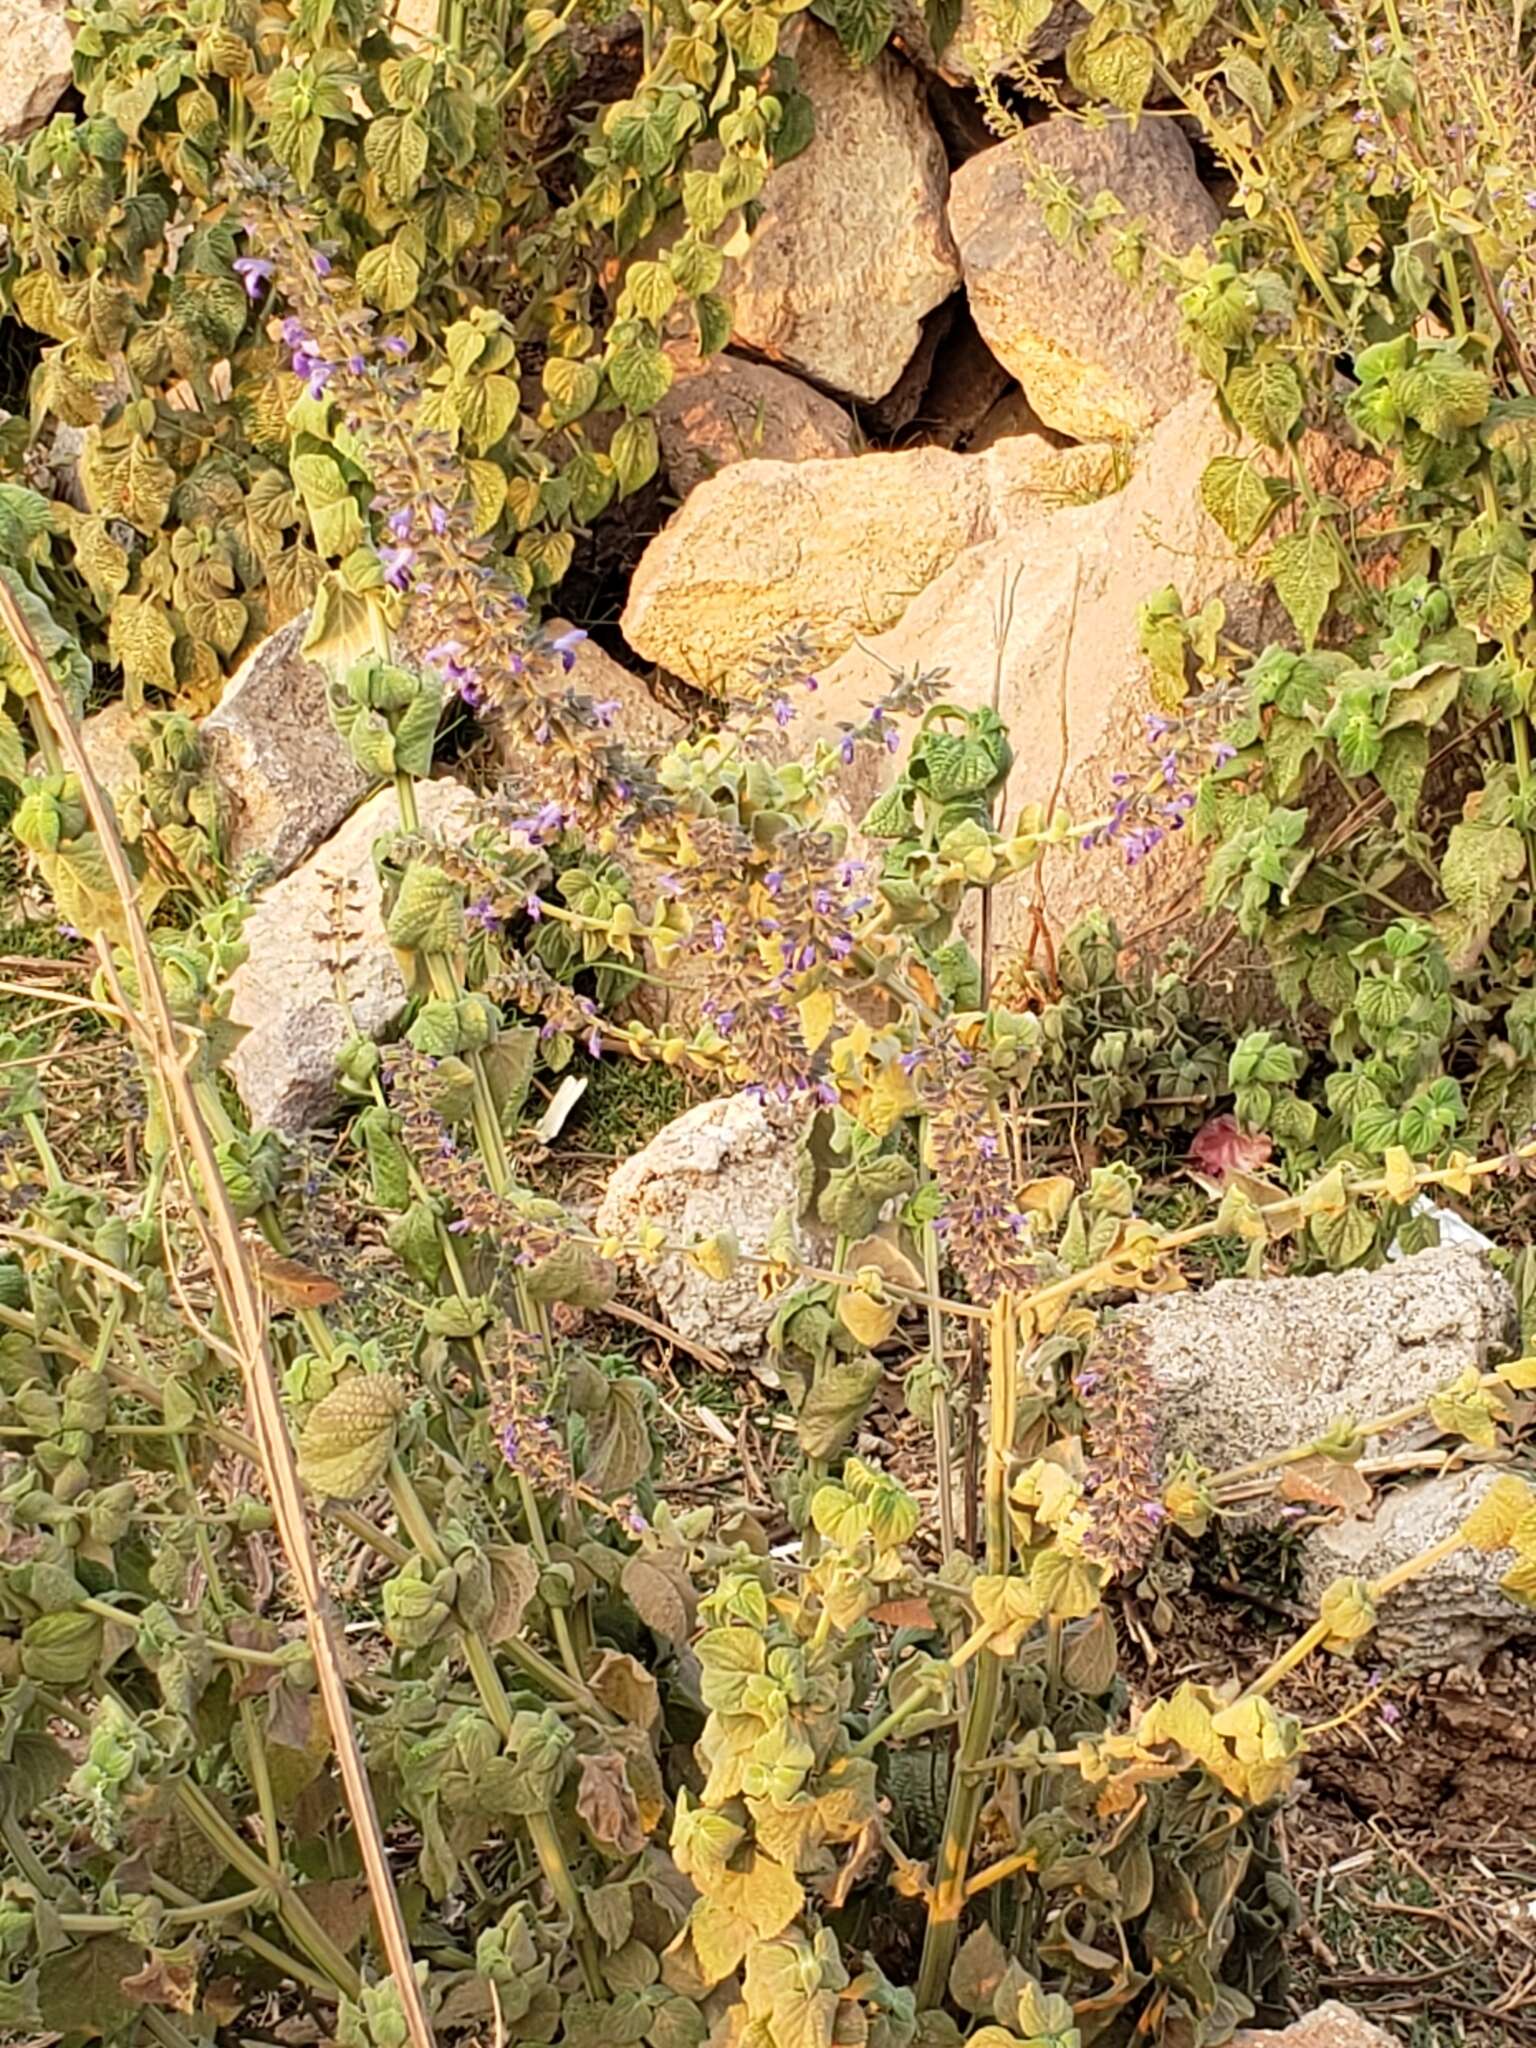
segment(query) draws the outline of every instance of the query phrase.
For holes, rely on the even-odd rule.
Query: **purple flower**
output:
[[[773,701],[771,708],[774,720],[781,729],[786,728],[796,715],[794,709],[786,697],[780,696]]]
[[[410,507],[402,507],[391,513],[387,522],[388,531],[396,541],[405,541],[409,536],[413,528],[415,515]]]
[[[396,590],[405,590],[410,582],[409,570],[414,557],[414,550],[405,546],[386,546],[377,551],[380,560],[384,567],[387,582]]]
[[[559,656],[563,669],[567,674],[574,668],[577,647],[589,637],[584,630],[577,627],[571,627],[559,635],[552,637],[548,643],[548,651]]]
[[[854,759],[856,744],[853,733],[849,732],[844,734],[839,746],[839,754],[843,765],[851,765]]]
[[[347,359],[347,367],[350,374],[355,377],[359,377],[363,375],[366,369],[366,358],[360,353],[355,352]]]
[[[387,354],[401,359],[410,353],[411,345],[409,338],[398,335],[390,335],[382,338],[380,345]]]
[[[544,912],[544,907],[536,892],[529,891],[525,898],[524,909],[530,921],[537,923],[542,919]]]
[[[322,250],[315,250],[311,252],[313,265],[317,277],[324,279],[330,275],[333,267],[330,259]]]
[[[274,274],[274,264],[269,260],[253,256],[243,256],[234,260],[233,270],[241,279],[248,299],[254,302],[260,298],[266,285]]]
[[[1237,749],[1226,741],[1214,742],[1211,748],[1212,763],[1213,769],[1218,769],[1237,757]]]
[[[598,723],[605,728],[611,727],[620,708],[619,699],[611,699],[596,700],[591,707],[594,716]]]
[[[500,928],[501,919],[488,898],[483,896],[466,907],[465,916],[488,933],[494,932]]]

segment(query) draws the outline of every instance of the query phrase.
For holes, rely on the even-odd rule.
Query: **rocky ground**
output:
[[[897,670],[943,668],[952,701],[998,707],[1017,752],[1007,800],[1103,809],[1111,771],[1140,756],[1147,702],[1136,615],[1146,596],[1171,583],[1190,614],[1219,598],[1235,638],[1255,645],[1261,613],[1250,575],[1200,501],[1199,477],[1230,441],[1182,345],[1172,297],[1120,280],[1096,251],[1062,246],[1047,232],[1019,151],[959,116],[915,19],[899,53],[850,69],[829,30],[805,16],[793,34],[801,83],[819,109],[816,139],[772,181],[761,222],[725,282],[736,321],[729,351],[707,362],[675,343],[676,379],[657,416],[669,500],[620,589],[598,577],[574,682],[621,704],[619,723],[636,738],[679,732],[678,689],[725,691],[771,636],[803,625],[821,651],[815,729],[857,716]],[[1374,1653],[1393,1659],[1380,1675],[1348,1667],[1290,1703],[1334,1723],[1286,1828],[1309,1904],[1300,1968],[1327,2003],[1270,2042],[1277,2048],[1536,2039],[1536,1862],[1528,1852],[1536,1710],[1524,1615],[1497,1592],[1498,1555],[1453,1560],[1414,1589]],[[325,715],[323,676],[303,656],[300,618],[252,653],[201,726],[208,761],[225,794],[229,859],[261,866],[233,1016],[251,1027],[231,1067],[252,1119],[301,1140],[335,1108],[335,1057],[351,1029],[388,1034],[407,998],[384,936],[370,848],[392,797],[373,796]],[[1478,1251],[1444,1251],[1338,1279],[1230,1282],[1145,1309],[1172,1447],[1230,1467],[1327,1428],[1341,1410],[1382,1412],[1508,1351],[1514,1305]],[[1155,1586],[1125,1621],[1156,1680],[1263,1660],[1266,1636],[1333,1575],[1386,1570],[1463,1516],[1492,1472],[1410,1430],[1370,1441],[1350,1499],[1292,1494],[1283,1511],[1287,1573],[1264,1585],[1247,1579],[1240,1534],[1216,1568],[1193,1564],[1164,1628]],[[653,1271],[656,1367],[702,1493],[728,1491],[761,1508],[783,1448],[762,1424],[750,1373],[770,1311],[749,1281],[726,1295],[678,1261]],[[605,1179],[597,1214],[615,1232],[642,1212],[683,1236],[732,1225],[746,1250],[761,1250],[796,1188],[795,1128],[757,1103],[736,1099],[692,1107]],[[1051,116],[1029,129],[1027,155],[1155,221],[1163,243],[1183,251],[1210,233],[1222,202],[1175,122],[1092,128]],[[1073,848],[1052,867],[1047,914],[1058,930],[1102,904],[1135,943],[1188,916],[1199,875],[1192,856],[1133,871]],[[0,0],[0,140],[35,131],[67,88],[71,35],[62,0]],[[139,774],[116,706],[91,720],[91,751],[108,786],[126,798]],[[496,764],[432,785],[423,822],[451,834],[472,817]],[[894,1384],[877,1418],[881,1451],[932,1486]],[[1023,898],[1002,901],[997,938],[1005,948],[1026,936]],[[345,1016],[330,932],[338,899],[346,905]],[[1058,55],[1075,7],[1063,0],[1039,49]],[[845,802],[855,818],[877,789],[850,781]],[[956,47],[987,32],[963,19]]]

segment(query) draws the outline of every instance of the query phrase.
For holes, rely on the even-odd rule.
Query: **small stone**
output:
[[[379,791],[298,868],[266,890],[243,927],[248,956],[232,977],[232,1020],[248,1028],[227,1065],[253,1125],[293,1137],[329,1118],[337,1104],[337,1059],[355,1032],[380,1040],[398,1020],[408,1000],[405,983],[384,929],[381,889],[372,858],[375,841],[400,830],[396,794],[388,789]],[[416,791],[421,830],[456,843],[469,832],[477,806],[471,793],[450,779],[419,783]],[[344,914],[337,930],[338,901]]]
[[[999,144],[966,162],[954,175],[949,211],[973,318],[996,358],[1017,377],[1045,425],[1084,441],[1141,434],[1202,385],[1198,370],[1181,339],[1182,320],[1172,292],[1160,283],[1124,281],[1110,266],[1108,240],[1090,238],[1086,249],[1066,248],[1051,235],[1029,183],[1035,169],[1070,179],[1087,202],[1108,188],[1130,218],[1144,216],[1153,224],[1159,244],[1180,255],[1209,236],[1219,221],[1218,209],[1199,182],[1190,145],[1172,122],[1112,120],[1098,128],[1061,114],[1028,129],[1022,139]]]
[[[894,627],[909,604],[967,550],[1048,510],[1058,451],[1019,440],[974,458],[931,447],[792,464],[754,460],[737,463],[696,488],[639,560],[620,625],[635,651],[703,689],[728,684],[776,635],[794,625],[808,626],[825,661],[844,651],[860,635]]]
[[[663,463],[676,496],[683,499],[696,485],[734,463],[756,458],[793,462],[848,455],[853,445],[854,422],[834,400],[775,367],[724,354],[701,358],[691,344],[674,342],[666,350],[674,363],[675,381],[653,412]]]
[[[1488,1552],[1467,1548],[1451,1554],[1393,1591],[1380,1603],[1378,1626],[1367,1642],[1419,1669],[1478,1664],[1504,1642],[1536,1634],[1536,1615],[1501,1590],[1500,1581],[1515,1560],[1511,1549]],[[1303,1545],[1301,1597],[1314,1607],[1329,1584],[1340,1577],[1378,1579],[1455,1533],[1500,1475],[1499,1469],[1479,1466],[1407,1482],[1379,1495],[1372,1516],[1329,1523],[1310,1532]]]
[[[68,0],[0,0],[0,45],[6,53],[0,68],[0,144],[16,143],[31,134],[47,120],[71,81],[74,35],[68,16]]]
[[[699,1104],[665,1126],[642,1150],[623,1161],[613,1173],[596,1214],[600,1235],[633,1241],[645,1225],[657,1225],[672,1242],[697,1242],[730,1228],[743,1252],[764,1254],[783,1218],[805,1246],[813,1239],[800,1218],[800,1147],[807,1117],[803,1106],[768,1102],[743,1093]],[[759,1296],[757,1268],[743,1263],[724,1281],[713,1281],[680,1252],[638,1266],[641,1281],[653,1293],[658,1311],[675,1332],[734,1358],[759,1353],[777,1304]]]
[[[327,702],[328,671],[305,657],[301,649],[309,621],[305,613],[266,637],[244,660],[200,729],[209,765],[228,792],[230,811],[227,851],[232,863],[252,857],[266,862],[273,876],[286,875],[334,830],[370,786],[332,721]]]
[[[775,169],[762,194],[762,213],[745,254],[729,264],[721,290],[731,306],[736,342],[855,398],[874,401],[891,388],[915,349],[922,317],[955,289],[960,273],[944,210],[948,177],[943,148],[925,109],[922,80],[887,51],[866,66],[851,65],[832,30],[802,16],[783,37],[783,51],[797,63],[799,87],[815,106],[815,136],[801,153]]]
[[[1396,2037],[1337,2001],[1328,2001],[1286,2028],[1276,2031],[1241,2030],[1235,2037],[1233,2048],[1400,2048]]]
[[[1216,1471],[1322,1437],[1341,1416],[1363,1421],[1439,1391],[1469,1366],[1484,1370],[1516,1333],[1512,1290],[1475,1246],[1444,1246],[1367,1270],[1272,1280],[1221,1280],[1205,1290],[1144,1301],[1126,1313],[1148,1336],[1150,1373],[1159,1396],[1168,1451],[1184,1451]]]

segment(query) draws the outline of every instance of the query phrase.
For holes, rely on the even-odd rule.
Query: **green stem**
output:
[[[987,1790],[987,1775],[976,1768],[989,1753],[1002,1689],[1002,1660],[997,1654],[985,1654],[974,1677],[952,1774],[944,1828],[937,1858],[916,1990],[917,2011],[933,2010],[942,2003],[958,1943],[973,1837]],[[989,1419],[986,1485],[986,1567],[989,1577],[1006,1575],[1012,1549],[1007,1504],[1007,1473],[1014,1440],[1018,1383],[1018,1320],[1011,1296],[1004,1294],[993,1308],[989,1346]]]

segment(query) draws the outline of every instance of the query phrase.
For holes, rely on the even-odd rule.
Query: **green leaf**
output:
[[[123,1989],[124,1979],[138,1974],[146,1960],[144,1949],[119,1934],[101,1935],[47,1956],[37,1974],[37,1999],[43,2026],[53,2033],[93,2039],[113,2036],[140,2011],[136,2002]]]
[[[175,632],[168,611],[153,598],[121,596],[113,606],[108,619],[108,640],[110,652],[123,671],[130,703],[141,703],[144,690],[151,687],[173,695],[177,686],[174,661]]]
[[[621,493],[627,495],[644,486],[656,473],[659,466],[659,446],[654,422],[643,417],[624,421],[614,433],[609,452]]]
[[[1384,734],[1374,771],[1378,783],[1393,804],[1396,824],[1400,830],[1410,827],[1414,821],[1428,765],[1430,744],[1428,732],[1421,726],[1406,726]]]
[[[608,365],[609,381],[617,399],[630,412],[640,414],[648,412],[671,387],[674,372],[671,360],[653,343],[634,339],[618,350]]]
[[[1279,480],[1262,475],[1248,458],[1237,456],[1218,456],[1207,465],[1200,480],[1200,496],[1205,508],[1236,548],[1246,550],[1259,537],[1288,493]]]
[[[398,206],[407,206],[416,194],[428,163],[429,143],[426,129],[415,115],[410,113],[391,113],[374,116],[365,133],[364,154],[368,165],[377,173],[384,194]]]
[[[589,412],[596,403],[601,385],[600,371],[595,364],[559,356],[547,358],[542,373],[542,385],[557,424],[563,425]]]
[[[368,301],[383,312],[401,312],[414,304],[420,285],[420,263],[408,247],[402,234],[370,251],[357,263],[356,278],[358,287]]]
[[[380,1374],[365,1374],[345,1381],[331,1390],[310,1412],[297,1445],[301,1475],[312,1491],[327,1499],[354,1500],[370,1492],[382,1479],[394,1450],[398,1421],[406,1403],[404,1393],[394,1380]]]
[[[1333,595],[1342,581],[1342,567],[1331,529],[1320,521],[1303,534],[1291,535],[1274,544],[1267,561],[1279,597],[1307,648],[1312,648]]]
[[[1483,636],[1503,639],[1514,633],[1533,616],[1533,587],[1529,547],[1519,527],[1507,519],[1494,522],[1478,521],[1460,536],[1444,567],[1444,580],[1454,602],[1458,620]]]
[[[890,0],[813,0],[811,11],[833,29],[854,65],[870,64],[884,47],[890,36],[894,18]]]
[[[1154,74],[1155,53],[1151,44],[1141,35],[1113,34],[1092,47],[1079,47],[1075,42],[1069,56],[1069,69],[1090,93],[1129,113],[1138,113],[1145,102]]]
[[[1491,381],[1485,373],[1460,358],[1450,347],[1422,349],[1411,366],[1402,375],[1397,386],[1401,403],[1408,416],[1438,440],[1451,440],[1461,431],[1479,425],[1487,415],[1493,395]]]
[[[393,907],[385,924],[390,943],[404,952],[450,953],[461,943],[463,934],[463,908],[461,887],[441,869],[425,861],[416,861],[406,869]]]
[[[1309,1230],[1316,1245],[1333,1270],[1341,1270],[1357,1263],[1368,1254],[1375,1242],[1376,1228],[1374,1221],[1358,1203],[1350,1203],[1333,1214],[1321,1213],[1310,1218]]]
[[[1294,369],[1286,361],[1271,360],[1233,368],[1225,383],[1225,396],[1235,418],[1250,434],[1274,448],[1283,447],[1302,413],[1303,397],[1300,381]]]
[[[1440,865],[1440,876],[1449,909],[1444,935],[1453,966],[1471,965],[1513,897],[1515,883],[1525,870],[1525,848],[1520,834],[1512,825],[1487,823],[1475,818],[1453,826]]]
[[[659,328],[678,298],[679,282],[667,264],[660,261],[638,260],[630,264],[625,274],[625,287],[635,310],[644,319]]]

